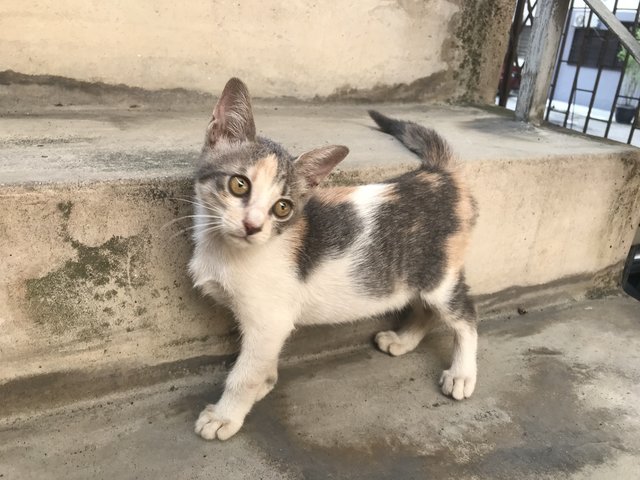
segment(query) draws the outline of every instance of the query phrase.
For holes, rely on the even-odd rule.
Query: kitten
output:
[[[195,249],[189,267],[196,288],[233,309],[242,337],[241,351],[227,379],[224,392],[217,404],[208,405],[199,416],[194,430],[204,438],[226,440],[239,430],[253,405],[270,392],[276,383],[278,356],[288,336],[298,325],[347,322],[413,306],[412,313],[401,330],[379,332],[374,339],[381,350],[395,356],[413,351],[438,318],[454,330],[453,364],[439,378],[443,393],[459,400],[471,396],[476,384],[476,312],[463,277],[463,257],[476,216],[476,205],[455,168],[447,143],[434,131],[409,122],[390,119],[377,112],[368,112],[383,132],[391,134],[422,159],[420,169],[386,182],[356,187],[316,188],[349,151],[345,146],[324,146],[293,157],[277,143],[257,136],[248,89],[240,80],[232,78],[225,87],[209,122],[195,182],[196,200],[194,234]]]

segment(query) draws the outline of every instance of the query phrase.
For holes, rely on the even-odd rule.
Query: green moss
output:
[[[458,70],[462,72],[460,80],[464,85],[465,89],[458,101],[465,102],[477,102],[480,75],[483,69],[486,58],[487,47],[492,39],[491,35],[496,35],[495,28],[496,18],[503,16],[504,0],[469,0],[462,2],[463,7],[458,16],[459,22],[455,34],[461,46],[462,56]]]
[[[57,205],[58,210],[62,213],[64,220],[68,220],[70,217],[73,205],[74,204],[70,201],[65,201],[67,202],[59,202]]]
[[[87,246],[71,238],[68,233],[66,226],[72,207],[71,202],[64,202],[57,205],[65,221],[63,225],[63,236],[77,252],[75,258],[66,261],[62,267],[42,277],[28,280],[26,284],[26,300],[31,316],[37,324],[49,329],[51,333],[61,335],[71,330],[81,338],[88,338],[110,326],[104,317],[115,315],[113,300],[118,294],[117,287],[126,292],[120,302],[125,309],[131,308],[128,292],[145,284],[149,280],[144,268],[149,242],[148,235],[126,237],[114,236],[100,246]],[[109,305],[98,305],[97,302],[110,301]]]
[[[144,188],[140,190],[139,194],[145,198],[154,201],[160,201],[164,203],[167,201],[173,201],[177,198],[188,198],[192,196],[193,192],[193,187],[191,179],[180,179],[169,182],[161,182],[150,184],[145,184]]]
[[[622,273],[624,266],[624,260],[617,263],[598,272],[593,276],[590,288],[589,287],[585,295],[588,299],[597,299],[619,294],[621,287]]]
[[[112,289],[105,292],[104,297],[106,300],[109,300],[113,298],[118,294],[117,290],[113,289]]]

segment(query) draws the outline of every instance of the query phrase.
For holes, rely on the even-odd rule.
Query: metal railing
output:
[[[523,59],[520,55],[520,51],[523,47],[522,43],[528,43],[528,38],[523,38],[525,32],[529,33],[534,19],[533,15],[537,4],[537,0],[517,0],[515,12],[509,34],[509,41],[507,51],[504,58],[498,90],[498,98],[497,103],[503,107],[507,107],[512,88],[519,88],[520,79],[520,75],[523,65]]]
[[[629,143],[640,144],[640,139],[633,136],[639,126],[640,92],[640,67],[635,59],[640,58],[640,45],[633,34],[638,32],[640,12],[640,0],[633,7],[628,0],[621,8],[619,0],[613,1],[611,10],[599,0],[540,0],[536,3],[528,0],[518,0],[510,37],[510,43],[503,69],[503,78],[521,66],[517,51],[520,33],[534,15],[530,44],[525,57],[521,83],[515,108],[517,118],[537,124],[545,121],[586,133]],[[501,82],[498,99],[499,105],[508,106],[508,92],[504,91],[505,82]],[[624,110],[629,124],[621,123],[626,120],[619,110]]]

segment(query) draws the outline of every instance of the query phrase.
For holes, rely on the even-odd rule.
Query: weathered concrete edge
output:
[[[97,186],[126,186],[163,185],[187,185],[193,183],[193,176],[187,173],[183,174],[161,175],[153,174],[145,176],[137,176],[136,172],[129,177],[120,179],[112,178],[90,178],[83,180],[71,179],[67,181],[53,181],[0,182],[0,196],[5,196],[25,193],[48,189],[91,188]],[[353,185],[381,181],[416,169],[419,162],[396,162],[386,167],[359,165],[352,166],[348,165],[337,169],[322,184],[327,187]],[[194,153],[194,159],[198,155]]]

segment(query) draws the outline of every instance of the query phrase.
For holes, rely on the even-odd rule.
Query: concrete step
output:
[[[0,424],[0,476],[5,479],[153,479],[157,478],[222,479],[420,479],[424,478],[489,479],[635,479],[640,463],[640,302],[621,297],[575,303],[570,306],[531,312],[514,321],[506,318],[488,320],[480,324],[479,381],[474,397],[459,403],[440,394],[436,379],[449,358],[450,334],[440,332],[428,338],[416,351],[395,359],[368,347],[329,354],[321,358],[285,359],[277,388],[251,411],[242,430],[226,443],[206,442],[193,433],[193,423],[203,405],[218,398],[226,369],[212,364],[193,375],[175,379],[167,372],[165,382],[75,404],[54,412],[25,415]]]
[[[226,358],[236,349],[232,325],[228,313],[194,293],[185,270],[192,246],[183,225],[167,223],[189,212],[191,162],[199,152],[209,112],[208,107],[198,111],[61,107],[0,116],[0,259],[0,386],[1,392],[18,392],[28,400],[0,403],[0,414],[12,415],[38,407],[30,399],[45,386],[70,386],[68,395],[52,395],[51,402],[58,404],[159,381],[171,367],[176,377],[196,367]],[[467,275],[484,317],[523,306],[548,304],[603,294],[614,289],[640,216],[638,149],[551,129],[530,127],[491,109],[404,104],[372,106],[387,113],[435,127],[453,144],[481,208],[468,259]],[[296,153],[328,142],[349,145],[351,154],[328,184],[353,184],[377,181],[412,168],[418,163],[395,140],[372,129],[363,105],[319,105],[273,102],[256,104],[256,120],[260,133],[274,138]],[[359,324],[324,330],[304,329],[292,340],[289,355],[367,344],[373,328]]]

